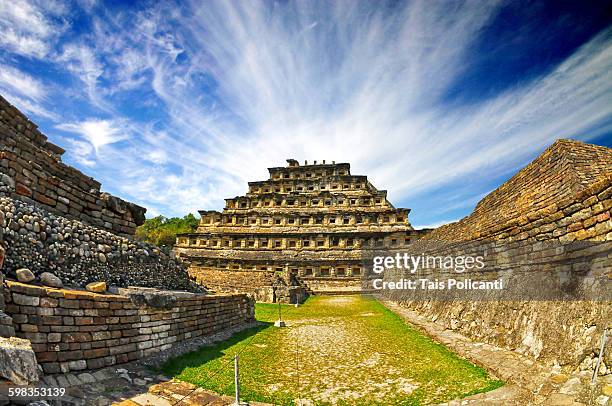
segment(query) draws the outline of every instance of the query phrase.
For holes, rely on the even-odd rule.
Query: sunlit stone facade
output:
[[[349,163],[324,162],[300,165],[296,160],[288,159],[288,166],[269,168],[270,178],[264,181],[250,182],[247,195],[227,199],[223,212],[200,210],[201,220],[196,233],[178,235],[176,248],[177,254],[191,263],[191,270],[204,285],[222,290],[243,290],[270,283],[271,277],[282,274],[286,280],[297,280],[312,291],[358,290],[365,258],[377,249],[402,247],[410,243],[418,234],[408,222],[409,209],[394,207],[387,199],[386,190],[379,190],[370,183],[366,176],[351,175]]]

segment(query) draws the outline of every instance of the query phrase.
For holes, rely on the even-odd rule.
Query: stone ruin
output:
[[[402,248],[423,234],[414,230],[408,219],[409,209],[396,208],[388,201],[386,191],[375,188],[365,176],[351,175],[349,163],[324,162],[300,165],[295,159],[287,159],[288,166],[269,168],[270,178],[264,181],[250,182],[247,195],[227,199],[223,212],[200,210],[201,220],[196,232],[177,236],[176,253],[190,265],[189,272],[208,288],[221,291],[241,291],[254,292],[258,300],[296,303],[304,298],[304,293],[335,294],[357,293],[361,291],[361,278],[365,261],[374,251],[387,247]]]
[[[0,96],[0,165],[3,182],[0,189],[6,196],[43,208],[53,214],[78,221],[121,236],[129,237],[133,235],[137,226],[144,223],[146,209],[133,203],[127,202],[100,190],[101,184],[94,179],[85,175],[75,168],[63,163],[61,159],[64,149],[48,141],[47,137],[38,130],[35,124]]]
[[[508,280],[524,292],[531,290],[533,300],[518,297],[490,299],[473,295],[470,299],[458,297],[435,300],[412,293],[385,291],[385,298],[399,303],[445,329],[461,333],[471,339],[511,350],[548,365],[555,365],[571,370],[575,368],[592,371],[595,367],[604,330],[612,327],[612,282],[612,149],[570,140],[558,140],[538,157],[501,186],[481,200],[471,214],[458,221],[438,228],[425,235],[405,250],[408,254],[419,255],[439,249],[444,242],[445,255],[465,255],[472,252],[488,251],[491,260],[486,269],[490,274],[515,275]],[[546,299],[544,280],[537,278],[556,272],[567,275],[566,295]],[[612,350],[604,351],[603,365],[598,372],[607,375],[612,373]],[[598,288],[599,296],[587,296],[593,286]],[[389,274],[389,280],[402,276],[402,272]],[[474,277],[469,272],[461,277]]]
[[[191,279],[182,263],[154,246],[134,239],[135,228],[144,222],[144,208],[100,191],[99,182],[61,161],[63,149],[51,143],[26,116],[0,96],[0,270],[0,376],[19,384],[31,384],[44,374],[62,374],[105,367],[143,358],[158,352],[168,350],[187,340],[201,339],[229,329],[241,329],[251,325],[254,319],[253,301],[245,295],[210,295]]]
[[[145,208],[102,192],[98,182],[61,161],[62,149],[49,142],[23,114],[0,96],[0,226],[0,239],[4,241],[5,256],[3,273],[15,279],[17,269],[28,268],[38,279],[45,272],[53,273],[69,286],[84,286],[90,282],[101,281],[119,287],[134,285],[169,289],[200,290],[190,279],[184,268],[179,262],[163,253],[157,246],[133,240],[136,226],[144,222]]]

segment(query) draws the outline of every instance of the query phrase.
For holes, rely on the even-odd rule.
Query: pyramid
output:
[[[269,168],[270,177],[266,181],[249,182],[247,195],[226,199],[224,211],[200,211],[201,220],[196,232],[177,236],[176,254],[191,264],[190,269],[204,285],[221,290],[247,290],[272,283],[274,275],[284,275],[286,279],[296,278],[313,290],[341,291],[358,290],[364,261],[374,250],[386,248],[402,248],[420,235],[410,224],[408,219],[409,209],[395,207],[388,201],[386,191],[375,188],[365,176],[351,175],[349,163],[318,163],[300,165],[295,159],[287,159],[288,166]]]

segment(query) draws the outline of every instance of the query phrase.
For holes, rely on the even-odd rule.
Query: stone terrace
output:
[[[169,349],[176,343],[196,337],[212,335],[222,330],[251,323],[254,319],[253,304],[245,295],[207,295],[178,292],[161,292],[149,290],[126,290],[124,295],[110,294],[99,294],[83,291],[35,286],[8,281],[5,293],[6,311],[12,318],[17,336],[30,340],[38,361],[46,374],[64,373],[94,369],[135,360],[159,351]]]

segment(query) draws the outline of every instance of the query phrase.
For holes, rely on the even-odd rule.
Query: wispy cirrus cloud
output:
[[[101,4],[85,7],[91,27],[87,34],[77,35],[55,49],[53,62],[78,80],[81,95],[93,106],[70,123],[57,123],[56,128],[74,134],[75,151],[66,153],[86,165],[95,163],[96,175],[117,191],[159,212],[176,215],[201,208],[221,208],[224,198],[245,192],[247,181],[267,177],[266,167],[282,165],[285,158],[349,161],[353,164],[353,173],[368,174],[375,185],[389,190],[391,200],[405,206],[426,201],[467,211],[476,202],[471,198],[457,201],[460,186],[469,182],[474,197],[490,190],[500,173],[513,172],[558,137],[571,137],[587,141],[612,129],[610,98],[612,87],[612,29],[605,29],[542,74],[517,80],[501,90],[464,102],[448,99],[449,89],[461,88],[461,80],[481,56],[474,53],[485,32],[494,22],[505,3],[492,1],[453,3],[414,1],[389,4],[361,2],[215,2],[195,3],[161,3],[132,10],[107,10]],[[426,218],[427,223],[436,223],[454,215],[438,208],[438,215]]]
[[[0,93],[11,100],[12,102],[25,112],[49,119],[54,120],[58,119],[57,115],[47,109],[43,106],[48,92],[47,86],[37,79],[19,70],[12,66],[0,63]]]
[[[63,4],[52,0],[46,1],[6,0],[0,0],[0,46],[14,52],[32,57],[45,57],[52,49],[52,40],[66,28],[62,16],[67,11]]]
[[[6,91],[10,91],[28,98],[39,101],[46,95],[47,91],[41,81],[30,76],[11,66],[0,64],[0,88]]]

